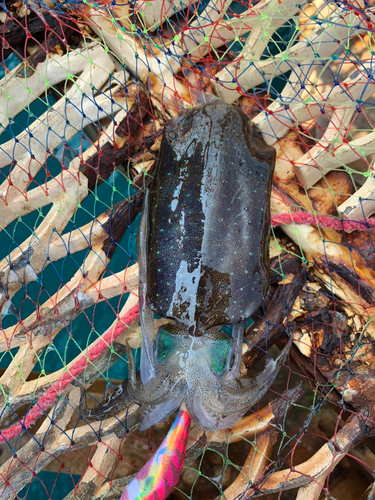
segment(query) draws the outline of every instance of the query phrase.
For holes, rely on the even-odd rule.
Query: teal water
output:
[[[36,371],[53,372],[63,367],[77,356],[112,324],[127,299],[127,294],[120,299],[116,298],[96,304],[82,313],[56,336],[52,343],[41,355],[34,369]],[[80,268],[83,272],[82,263],[89,252],[85,250],[76,254],[67,256],[45,267],[38,277],[38,281],[30,283],[18,292],[11,301],[23,320],[34,312],[38,304],[43,304],[59,287],[68,282]],[[86,198],[64,231],[67,233],[91,221],[117,202],[135,193],[124,173],[117,171],[103,184],[96,187],[93,193]],[[79,477],[46,472],[42,472],[19,493],[19,498],[31,499],[35,498],[61,500],[72,490]],[[0,233],[0,259],[7,258],[11,251],[33,233],[50,209],[49,205],[14,222]],[[42,168],[36,177],[30,189],[61,172],[61,162],[68,166],[73,157],[87,149],[92,141],[81,131],[66,144],[62,144],[47,161],[46,168]],[[16,117],[14,121],[0,137],[0,146],[26,128],[56,102],[51,94],[44,98],[38,99]],[[128,264],[133,265],[137,256],[135,239],[138,223],[138,219],[125,234],[115,252],[104,276],[120,271]],[[295,28],[288,26],[279,30],[264,55],[274,54],[285,48],[279,45],[286,44]],[[128,373],[126,357],[120,359],[101,376],[106,378],[125,379]],[[275,98],[285,85],[288,74],[274,79],[271,94]],[[6,368],[18,349],[14,349],[10,352],[0,354],[0,367]],[[9,314],[2,320],[2,328],[17,324],[18,318]],[[12,69],[19,63],[15,57],[10,57],[6,62],[8,69]],[[233,3],[233,10],[240,13],[242,4]],[[238,42],[230,48],[236,53],[242,48]],[[11,168],[5,169],[1,172],[7,177]],[[0,79],[4,76],[0,67]],[[226,328],[229,334],[231,329]]]
[[[38,372],[53,372],[63,367],[77,356],[112,324],[127,299],[127,294],[120,299],[117,297],[108,301],[103,301],[88,309],[58,333],[51,345],[42,352],[34,368]],[[25,319],[31,314],[63,285],[67,283],[80,268],[83,273],[82,263],[89,251],[85,250],[78,253],[67,256],[45,267],[39,275],[37,281],[31,282],[18,291],[11,300],[21,319]],[[85,198],[72,219],[64,230],[65,234],[90,222],[105,211],[115,203],[134,194],[134,190],[130,185],[125,175],[117,171],[106,182],[96,187],[93,193]],[[64,498],[78,482],[79,476],[46,472],[41,472],[19,493],[18,498],[31,499],[48,499],[59,500]],[[34,188],[60,173],[62,163],[68,166],[71,160],[90,146],[91,142],[83,131],[73,137],[69,142],[56,149],[35,178],[29,189]],[[0,233],[0,259],[8,258],[10,252],[30,236],[39,225],[51,207],[47,206],[15,221]],[[57,101],[49,94],[46,98],[38,99],[16,117],[0,137],[0,145],[20,133]],[[104,276],[123,270],[125,266],[134,264],[136,260],[136,250],[135,235],[138,224],[138,219],[126,232],[116,250]],[[119,358],[102,376],[108,379],[126,379],[128,372],[126,358]],[[0,355],[0,367],[7,368],[17,348]],[[18,317],[11,314],[3,318],[1,327],[6,328],[18,323]],[[13,56],[7,60],[7,68],[11,69],[19,63]],[[2,170],[3,175],[8,176],[10,167]],[[19,446],[17,442],[12,450],[16,453]]]
[[[42,471],[27,485],[20,491],[17,498],[19,499],[32,500],[61,500],[70,493],[77,484],[79,480],[80,476],[76,475],[72,475],[64,473],[57,474],[52,472],[48,472]]]
[[[114,321],[117,313],[126,301],[127,294],[120,299],[116,298],[99,303],[88,309],[58,334],[51,345],[42,354],[35,368],[36,371],[54,372],[72,360],[88,345],[104,332]],[[84,271],[82,263],[89,251],[84,250],[47,265],[38,277],[39,281],[30,283],[16,294],[11,301],[23,320],[34,312],[37,304],[42,304],[57,291],[59,287],[68,282],[80,268]],[[116,171],[106,182],[96,187],[93,193],[85,198],[72,219],[65,229],[65,234],[90,222],[117,202],[134,194],[134,190],[123,173]],[[31,235],[49,211],[50,205],[33,212],[14,222],[0,233],[0,259],[7,258],[11,251]],[[68,147],[63,143],[46,162],[46,168],[41,168],[29,189],[36,187],[61,172],[61,162],[68,166],[71,160],[90,146],[91,142],[84,133],[79,133],[68,142]],[[26,128],[57,101],[50,94],[48,98],[38,99],[26,110],[20,113],[0,137],[0,146]],[[104,276],[121,271],[127,264],[132,265],[136,260],[136,251],[135,234],[138,224],[138,220],[126,232],[115,252]],[[122,379],[127,377],[127,364],[125,359],[120,359],[106,372],[105,377]],[[0,367],[7,367],[16,350],[0,355]],[[14,315],[4,316],[2,324],[3,328],[15,325],[18,320]],[[19,62],[12,56],[6,61],[9,69],[15,67]],[[91,332],[94,325],[96,332]],[[6,176],[9,170],[3,171]]]

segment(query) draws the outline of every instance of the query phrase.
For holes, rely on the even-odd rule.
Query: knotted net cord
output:
[[[295,339],[289,359],[267,396],[245,418],[261,415],[262,429],[244,419],[232,431],[206,435],[193,428],[185,466],[174,494],[175,498],[252,498],[261,493],[267,498],[319,498],[320,493],[337,498],[360,498],[372,481],[372,416],[374,267],[373,86],[373,8],[371,3],[328,2],[296,3],[288,0],[263,2],[140,2],[132,3],[70,2],[23,3],[2,2],[0,29],[2,68],[0,87],[0,149],[1,303],[1,493],[3,498],[119,498],[130,477],[143,466],[165,436],[171,422],[154,426],[150,432],[137,432],[137,406],[100,423],[80,419],[78,382],[86,386],[88,405],[95,406],[104,393],[128,377],[125,340],[138,353],[142,338],[136,311],[138,274],[135,238],[144,189],[151,182],[164,123],[185,107],[198,105],[215,96],[240,107],[278,153],[272,193],[271,287],[263,305],[246,326],[242,373],[263,368],[267,353],[274,358],[288,335]],[[304,396],[297,386],[302,379]]]

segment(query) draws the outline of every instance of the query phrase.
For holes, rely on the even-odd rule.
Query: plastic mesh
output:
[[[267,353],[274,358],[290,334],[295,339],[288,360],[267,395],[232,430],[207,433],[192,427],[183,471],[171,499],[246,499],[262,495],[271,499],[372,499],[375,462],[373,434],[375,330],[373,323],[375,296],[374,218],[375,208],[374,151],[374,10],[370,2],[218,1],[77,2],[2,2],[0,10],[0,121],[0,302],[1,324],[0,347],[0,498],[118,499],[133,474],[140,470],[166,435],[173,419],[143,432],[138,431],[135,406],[99,423],[84,420],[79,409],[81,383],[87,388],[87,406],[92,407],[128,376],[126,341],[138,356],[141,339],[138,311],[138,271],[135,239],[145,187],[151,182],[165,122],[183,109],[218,97],[241,108],[278,152],[272,194],[271,286],[263,304],[246,326],[242,373],[254,373],[263,368]]]

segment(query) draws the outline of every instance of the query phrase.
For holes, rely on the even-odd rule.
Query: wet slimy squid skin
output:
[[[165,125],[158,164],[151,188],[146,192],[137,239],[139,271],[139,293],[142,340],[140,381],[136,374],[132,353],[128,350],[129,380],[95,414],[109,417],[116,406],[136,402],[142,405],[143,417],[141,428],[146,428],[165,419],[184,402],[191,417],[202,429],[215,430],[232,426],[254,404],[264,395],[274,380],[289,350],[290,341],[276,360],[269,360],[264,370],[254,378],[239,378],[243,339],[243,324],[259,307],[269,287],[270,192],[276,154],[238,108],[218,100],[185,110]],[[154,333],[154,313],[172,321]],[[233,336],[220,331],[223,325],[233,325]]]
[[[238,108],[219,100],[181,112],[166,124],[158,164],[152,185],[145,197],[137,240],[140,279],[139,290],[142,332],[141,381],[137,380],[133,360],[129,352],[130,371],[128,389],[131,398],[144,406],[143,429],[166,418],[183,402],[194,421],[203,429],[212,430],[231,426],[256,402],[263,396],[275,378],[289,348],[290,342],[276,361],[269,361],[263,372],[254,379],[239,379],[243,337],[243,324],[260,306],[269,285],[270,192],[276,154]],[[154,335],[154,313],[173,321]],[[232,338],[219,330],[224,325],[234,325]]]
[[[275,160],[275,150],[262,141],[261,135],[248,121],[246,117],[239,109],[220,101],[186,110],[166,124],[161,147],[161,155],[150,192],[146,239],[147,253],[147,304],[160,316],[170,318],[186,326],[192,335],[201,335],[214,326],[242,324],[259,306],[269,286],[269,265],[268,250],[270,234],[270,217],[269,206],[271,183]]]

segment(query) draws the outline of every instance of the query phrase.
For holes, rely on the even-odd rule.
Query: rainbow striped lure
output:
[[[191,420],[190,414],[182,406],[174,422],[165,438],[155,453],[129,483],[121,496],[120,500],[165,500],[173,490],[179,479],[184,461]]]

